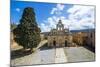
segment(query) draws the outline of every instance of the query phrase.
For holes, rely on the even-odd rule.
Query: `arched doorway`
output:
[[[69,46],[68,45],[67,40],[65,40],[65,47]]]
[[[56,41],[54,39],[53,44],[53,46],[56,47]]]

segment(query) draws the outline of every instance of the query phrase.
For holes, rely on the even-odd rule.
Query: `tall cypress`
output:
[[[20,23],[17,27],[17,28],[14,29],[15,41],[20,45],[24,47],[24,49],[30,48],[31,50],[33,47],[37,47],[38,43],[39,45],[40,39],[40,27],[39,29],[38,25],[36,21],[34,9],[30,7],[28,7],[24,9],[21,20],[20,19]]]

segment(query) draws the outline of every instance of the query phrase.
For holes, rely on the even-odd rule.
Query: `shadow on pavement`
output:
[[[47,43],[45,44],[41,47],[38,49],[42,50],[46,50],[53,49],[53,47],[48,47],[48,44]]]
[[[24,56],[32,54],[32,51],[29,50],[25,51],[22,49],[17,50],[11,51],[11,59],[16,59],[17,58],[24,57]]]
[[[95,53],[95,48],[90,46],[82,46],[85,48]]]
[[[42,50],[46,50],[59,48],[64,48],[64,46],[60,46],[56,47],[58,46],[49,47],[47,43],[43,45],[43,46],[38,49]],[[67,45],[67,47],[68,47],[68,46]]]

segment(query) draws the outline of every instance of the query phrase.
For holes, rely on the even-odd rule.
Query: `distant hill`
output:
[[[75,33],[80,32],[88,32],[95,31],[95,29],[84,29],[80,30],[70,30],[71,33],[74,33],[77,32]]]

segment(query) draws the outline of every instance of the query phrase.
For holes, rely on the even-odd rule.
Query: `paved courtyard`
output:
[[[91,51],[85,48],[81,47],[66,47],[64,50],[68,60],[68,62],[77,62],[90,61],[94,61],[95,59],[95,54]]]
[[[62,48],[55,48],[43,50],[38,49],[37,51],[29,55],[22,57],[14,59],[11,60],[11,64],[12,66],[21,65],[26,65],[41,64],[46,64],[50,63],[48,64],[55,63],[64,63],[75,62],[90,61],[94,61],[95,59],[95,53],[94,53],[83,47],[66,47]]]
[[[55,63],[61,63],[68,62],[67,57],[65,53],[63,48],[57,48],[55,52],[56,53],[55,56]]]

